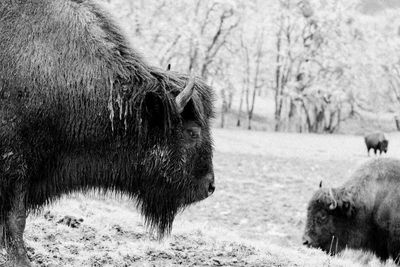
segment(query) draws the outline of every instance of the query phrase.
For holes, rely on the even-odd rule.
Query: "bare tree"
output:
[[[288,83],[292,77],[293,67],[295,60],[294,56],[291,51],[292,47],[292,37],[294,24],[291,23],[290,18],[287,14],[282,13],[279,17],[279,21],[278,30],[276,36],[276,50],[275,73],[275,131],[281,130],[282,113],[283,109],[285,95],[287,94],[287,87]],[[281,1],[281,3],[284,7],[288,8],[290,4],[288,1]]]
[[[214,2],[210,5],[208,1],[204,1],[198,0],[195,15],[197,16],[199,23],[199,32],[197,37],[192,36],[190,41],[189,54],[189,70],[196,69],[205,80],[209,74],[210,66],[221,51],[227,44],[230,36],[239,24],[240,18],[236,16],[233,8]],[[205,9],[204,12],[200,12],[201,8]],[[201,48],[199,39],[201,39]],[[202,51],[199,50],[203,47]],[[215,21],[217,21],[216,26]]]
[[[398,106],[400,103],[400,61],[390,66],[384,65],[382,66],[387,77],[389,82],[389,87],[394,96],[394,98],[397,102]],[[394,116],[394,117],[396,128],[399,132],[400,130],[400,119],[399,112],[398,114]]]
[[[318,22],[313,17],[314,13],[310,4],[307,0],[300,1],[297,6],[293,6],[290,1],[281,0],[282,12],[280,15],[276,38],[275,93],[275,131],[281,131],[285,126],[287,130],[293,128],[295,124],[300,124],[305,123],[305,128],[301,125],[295,127],[297,131],[321,132],[326,130],[331,131],[334,123],[335,119],[340,112],[334,111],[332,117],[326,113],[330,110],[332,105],[326,101],[327,93],[321,89],[315,88],[316,82],[322,73],[330,73],[317,59],[321,50],[321,46],[323,39],[320,33]],[[300,8],[302,17],[297,17],[293,15],[293,9]]]
[[[243,107],[244,94],[246,89],[245,86],[247,85],[245,81],[243,81],[241,90],[240,95],[239,105],[238,110],[237,121],[236,126],[239,127],[241,126],[242,107]]]
[[[225,114],[227,113],[228,109],[228,105],[226,97],[226,93],[225,89],[222,89],[221,92],[222,103],[221,110],[221,120],[220,127],[223,128],[224,128],[225,124]]]
[[[282,77],[283,71],[283,54],[282,49],[283,29],[284,25],[283,22],[284,18],[282,14],[280,17],[280,21],[276,42],[276,54],[275,85],[275,131],[279,131],[281,119],[281,114],[283,101],[282,96],[283,98],[283,89],[285,85],[282,83],[285,79]]]
[[[245,43],[242,32],[241,41],[241,45],[243,52],[245,60],[245,65],[244,92],[246,105],[246,109],[248,121],[248,126],[246,127],[250,130],[252,128],[251,123],[253,118],[255,103],[257,92],[262,85],[261,72],[261,64],[263,56],[264,36],[264,30],[262,30],[260,34],[255,36],[254,40],[252,40],[252,43],[256,43],[255,51],[250,51],[249,47],[252,45]]]

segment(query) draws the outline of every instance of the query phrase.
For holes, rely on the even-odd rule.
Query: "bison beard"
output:
[[[358,168],[344,185],[338,188],[321,188],[315,192],[308,205],[307,219],[303,241],[304,245],[319,248],[330,254],[335,254],[346,248],[360,249],[372,251],[383,260],[391,258],[399,265],[400,247],[400,198],[399,194],[400,182],[400,160],[387,158],[382,158],[366,162]]]
[[[205,198],[215,190],[212,161],[212,145],[209,122],[213,115],[213,90],[201,81],[175,72],[157,69],[148,65],[130,46],[120,31],[102,10],[90,0],[32,0],[20,1],[0,1],[0,228],[3,232],[1,242],[7,247],[11,263],[20,266],[29,266],[23,239],[26,215],[30,211],[35,211],[56,199],[63,194],[94,189],[104,192],[121,192],[135,199],[149,226],[157,229],[161,237],[170,231],[175,214],[190,204]]]

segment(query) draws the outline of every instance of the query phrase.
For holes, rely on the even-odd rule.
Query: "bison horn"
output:
[[[194,78],[191,74],[188,81],[188,82],[186,86],[179,94],[175,99],[177,107],[179,113],[182,113],[184,108],[191,98],[194,91]]]
[[[329,208],[331,210],[332,210],[336,209],[337,205],[337,203],[334,197],[333,192],[331,187],[329,190],[329,195],[331,199],[332,202],[330,203]]]

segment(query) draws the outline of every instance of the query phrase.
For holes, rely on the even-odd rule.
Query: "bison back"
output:
[[[49,91],[53,91],[50,96],[69,94],[84,94],[89,100],[96,96],[106,99],[109,80],[119,77],[129,78],[134,71],[124,66],[134,66],[135,70],[145,76],[150,77],[150,72],[143,63],[142,57],[130,48],[128,42],[110,18],[104,15],[104,12],[91,1],[84,2],[67,0],[49,0],[35,1],[29,0],[27,1],[0,1],[0,72],[2,80],[19,89],[24,88],[30,94],[43,90],[40,96],[41,98],[49,96]]]
[[[365,136],[365,142],[367,147],[377,147],[381,141],[387,140],[382,132],[377,132],[379,133],[373,133]]]

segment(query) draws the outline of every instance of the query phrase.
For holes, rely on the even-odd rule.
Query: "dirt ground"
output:
[[[371,254],[357,251],[347,251],[340,256],[330,257],[320,251],[301,247],[301,237],[304,227],[307,202],[322,179],[324,187],[341,185],[354,167],[368,159],[362,137],[339,135],[305,135],[214,129],[215,147],[214,163],[217,188],[213,196],[188,208],[177,217],[171,236],[159,241],[144,227],[142,217],[136,212],[133,202],[125,198],[112,196],[76,195],[64,198],[48,207],[41,213],[30,216],[25,236],[30,258],[37,266],[241,266],[392,266],[392,262],[382,263]],[[393,134],[388,136],[390,142],[387,156],[400,157],[395,148],[400,146],[400,135]],[[57,222],[67,214],[83,220],[73,228]]]

